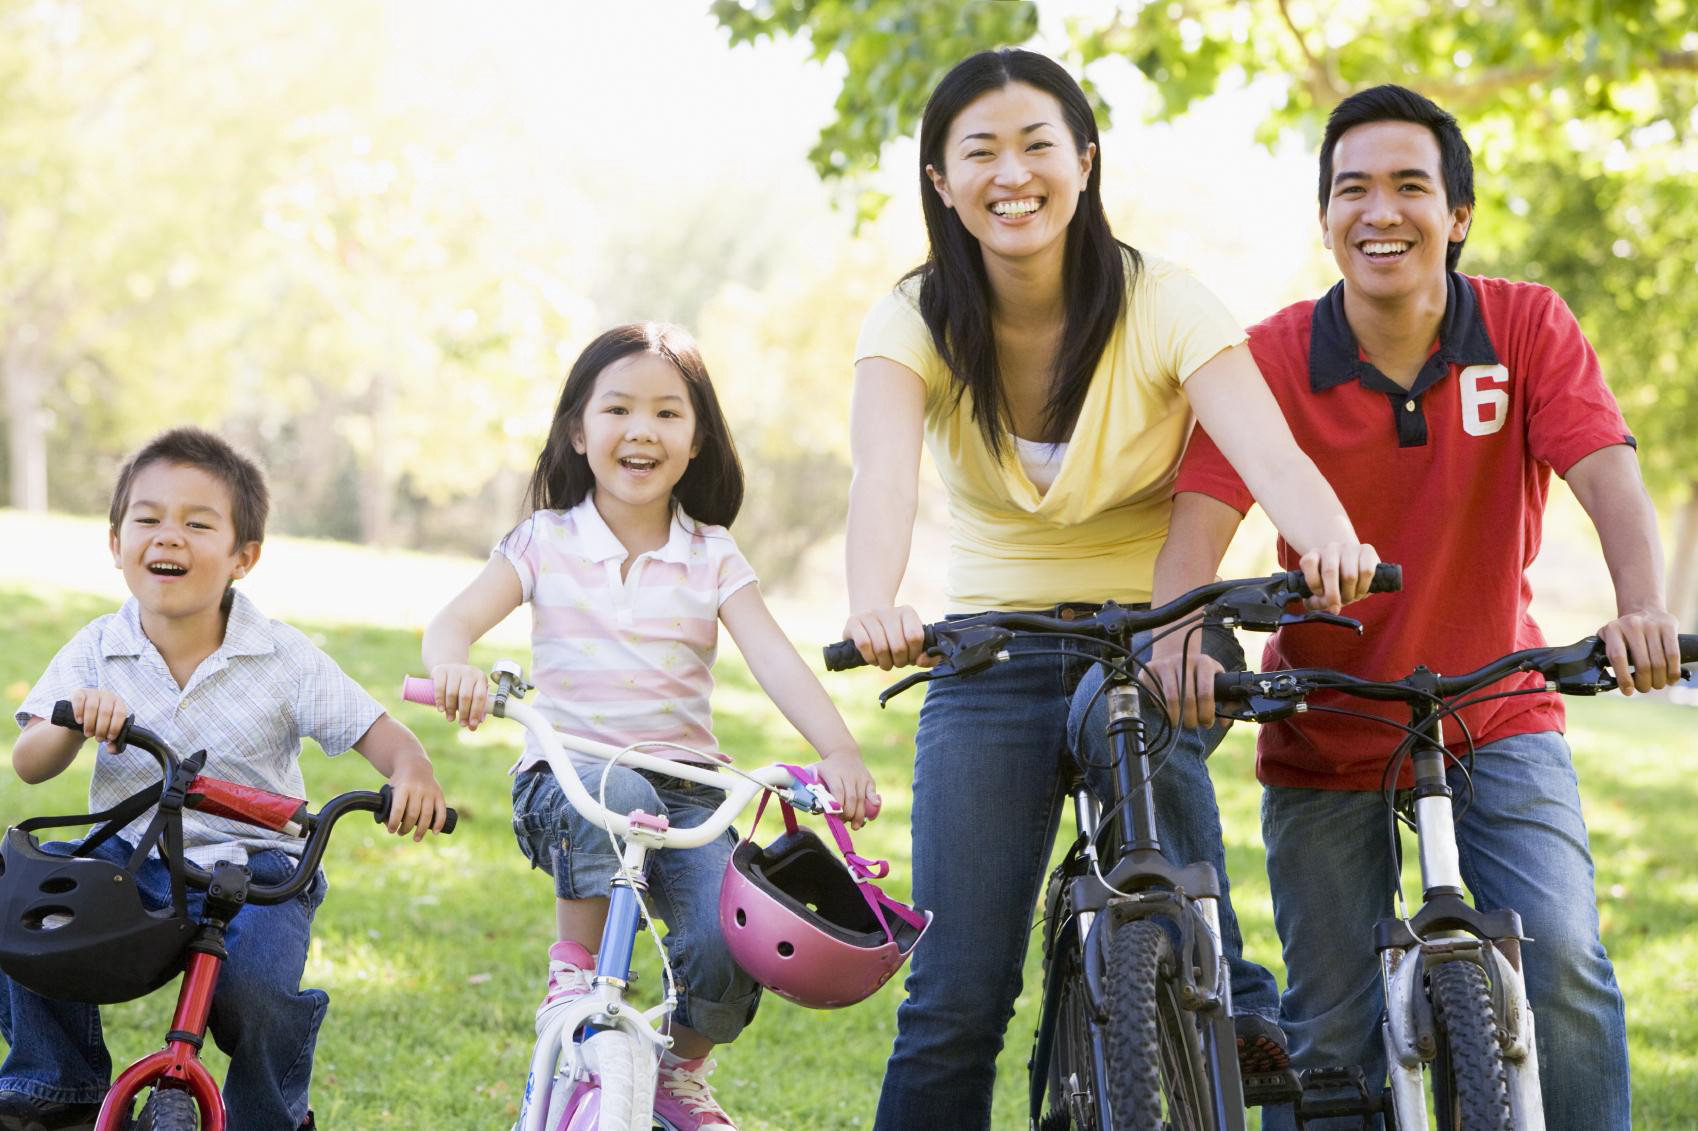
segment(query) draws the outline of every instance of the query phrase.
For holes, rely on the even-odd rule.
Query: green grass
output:
[[[516,1112],[553,920],[549,882],[526,867],[510,835],[506,769],[517,749],[513,728],[497,722],[470,736],[458,735],[436,715],[396,700],[400,675],[418,668],[418,633],[300,624],[422,737],[464,822],[456,835],[416,846],[354,821],[340,826],[327,861],[331,892],[317,919],[306,983],[329,990],[333,1002],[318,1046],[313,1101],[324,1126],[355,1129],[506,1126]],[[1570,702],[1573,736],[1591,821],[1604,933],[1628,999],[1637,1128],[1698,1127],[1698,939],[1698,871],[1690,861],[1698,793],[1692,774],[1694,713],[1661,703],[1612,700]],[[834,1012],[806,1011],[769,996],[750,1031],[721,1056],[716,1089],[747,1131],[865,1127],[870,1121],[901,990],[892,984],[862,1006]],[[882,712],[876,708],[877,673],[852,673],[829,684],[864,745],[887,802],[885,816],[858,836],[858,848],[894,860],[893,891],[906,894],[908,788],[915,695]],[[1213,760],[1238,911],[1251,956],[1280,969],[1263,869],[1249,731],[1238,727]],[[9,710],[59,646],[111,601],[0,587],[8,624],[0,661],[0,687]],[[729,659],[721,663],[716,711],[723,745],[750,766],[801,757],[797,741],[739,664]],[[1024,1070],[1038,985],[1035,934],[1022,995],[999,1067],[994,1126],[1024,1127]],[[125,1064],[160,1045],[175,987],[106,1012],[114,1061]],[[75,770],[52,782],[31,788],[0,772],[0,820],[79,809],[86,786],[87,752]],[[374,774],[357,755],[331,760],[310,751],[303,760],[314,805],[343,790],[372,787]],[[651,953],[640,948],[641,989],[653,989],[659,974]]]

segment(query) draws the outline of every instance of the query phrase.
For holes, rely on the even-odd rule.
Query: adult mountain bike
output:
[[[1229,981],[1219,925],[1220,880],[1209,863],[1170,864],[1160,852],[1152,784],[1168,742],[1146,740],[1145,700],[1161,705],[1161,690],[1142,681],[1133,636],[1158,630],[1191,632],[1212,624],[1263,631],[1306,622],[1361,627],[1338,614],[1289,610],[1311,592],[1299,571],[1264,578],[1222,581],[1199,587],[1156,609],[1140,610],[1108,603],[1091,615],[1063,617],[1033,613],[981,613],[926,625],[924,645],[942,659],[933,667],[910,674],[880,694],[881,703],[923,681],[971,676],[1009,658],[1006,646],[1018,636],[1089,644],[1103,670],[1114,795],[1100,799],[1077,773],[1069,787],[1079,836],[1048,880],[1043,906],[1043,1000],[1029,1072],[1030,1122],[1038,1131],[1239,1131],[1246,1102],[1238,1067]],[[864,663],[854,645],[846,640],[825,649],[828,670],[844,670]],[[1261,1087],[1257,1100],[1289,1098],[1298,1092],[1295,1074],[1284,1073]],[[1384,593],[1401,587],[1399,567],[1381,565],[1371,591]]]
[[[1414,832],[1423,894],[1420,909],[1381,920],[1368,941],[1379,957],[1385,1004],[1380,1028],[1389,1070],[1389,1088],[1365,1079],[1358,1065],[1305,1072],[1296,1110],[1300,1126],[1321,1116],[1356,1116],[1366,1128],[1379,1115],[1393,1131],[1426,1131],[1429,1087],[1439,1128],[1448,1131],[1537,1131],[1544,1126],[1533,1013],[1528,1004],[1522,965],[1523,922],[1514,908],[1478,909],[1469,901],[1461,873],[1449,768],[1467,763],[1446,750],[1443,722],[1469,704],[1500,696],[1555,693],[1590,696],[1616,689],[1601,640],[1592,636],[1569,646],[1518,650],[1465,675],[1441,676],[1421,666],[1404,679],[1376,681],[1324,669],[1219,674],[1214,682],[1218,711],[1225,716],[1262,723],[1281,721],[1307,709],[1313,693],[1336,692],[1359,699],[1407,703],[1411,716],[1384,775],[1388,833],[1397,846],[1400,824]],[[1493,693],[1492,685],[1519,673],[1539,673],[1543,684]],[[1679,637],[1681,663],[1698,663],[1698,635]],[[1405,910],[1400,874],[1389,877],[1395,906]],[[1413,788],[1398,789],[1404,764],[1413,766]]]

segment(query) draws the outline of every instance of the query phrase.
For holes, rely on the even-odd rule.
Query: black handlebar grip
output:
[[[1397,592],[1402,589],[1402,568],[1399,564],[1381,562],[1376,566],[1369,588],[1368,593]],[[1307,597],[1313,595],[1301,571],[1295,570],[1289,572],[1293,590],[1300,597]]]
[[[1680,659],[1683,664],[1698,664],[1698,634],[1681,634],[1678,639],[1679,643]]]
[[[847,639],[824,647],[823,652],[826,669],[830,671],[843,671],[866,665],[865,661],[855,644]]]
[[[54,703],[51,713],[50,721],[54,725],[68,729],[81,731],[82,725],[76,720],[73,704],[69,701],[61,700]]]
[[[453,832],[457,826],[458,816],[457,812],[454,808],[450,807],[446,811],[446,815],[442,826],[441,833],[445,834],[449,834]]]

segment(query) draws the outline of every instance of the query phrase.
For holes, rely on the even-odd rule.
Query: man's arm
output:
[[[1567,470],[1566,480],[1596,528],[1615,591],[1618,617],[1600,627],[1598,635],[1604,640],[1609,661],[1624,694],[1660,689],[1679,678],[1678,622],[1666,609],[1664,561],[1654,508],[1643,485],[1635,453],[1624,444],[1606,446],[1580,459]]]

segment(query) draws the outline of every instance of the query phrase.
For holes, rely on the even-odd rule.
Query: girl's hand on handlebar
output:
[[[411,832],[415,841],[421,841],[427,831],[441,832],[448,809],[440,786],[428,761],[416,758],[399,765],[389,779],[392,796],[386,827],[391,834],[404,835]]]
[[[855,643],[864,660],[884,670],[915,664],[926,668],[938,662],[936,657],[924,655],[924,625],[913,607],[904,605],[875,608],[852,614],[845,623],[842,637]]]
[[[85,688],[73,692],[70,699],[77,722],[81,724],[85,736],[107,743],[115,742],[131,713],[124,701],[111,690]]]
[[[1161,687],[1170,720],[1187,728],[1212,726],[1216,721],[1214,677],[1225,670],[1219,662],[1201,650],[1201,633],[1182,632],[1172,634],[1155,643],[1149,667]]]
[[[858,751],[849,751],[824,757],[815,769],[820,780],[841,805],[843,819],[857,830],[876,816],[881,804],[874,780]]]
[[[1313,549],[1302,555],[1299,565],[1313,594],[1304,604],[1309,609],[1338,613],[1342,606],[1369,594],[1375,570],[1381,559],[1371,544],[1335,542]]]
[[[1679,623],[1665,610],[1657,608],[1625,614],[1603,625],[1597,634],[1605,646],[1606,657],[1623,695],[1660,689],[1680,680],[1680,660]]]
[[[480,668],[467,664],[438,664],[430,670],[435,692],[436,706],[450,720],[475,731],[488,714],[489,682],[487,675]]]

